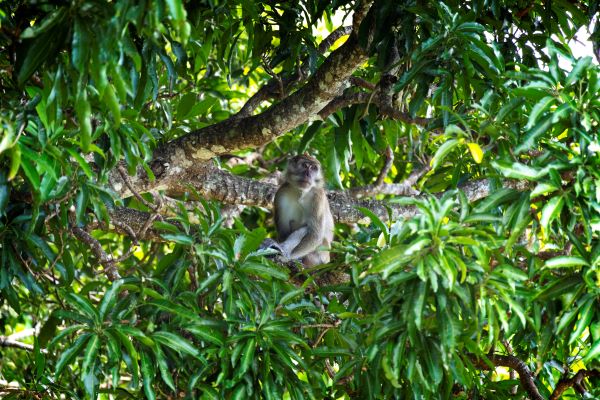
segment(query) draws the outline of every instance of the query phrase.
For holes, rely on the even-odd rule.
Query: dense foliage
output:
[[[323,162],[329,188],[343,190],[370,184],[380,172],[388,146],[396,156],[385,182],[401,182],[417,169],[432,167],[417,183],[422,197],[385,197],[390,205],[401,203],[419,210],[410,220],[384,220],[365,210],[371,225],[337,225],[333,262],[309,272],[287,268],[266,257],[259,244],[272,230],[267,211],[247,208],[229,228],[219,204],[190,192],[171,205],[170,217],[148,219],[162,240],[139,240],[116,228],[109,211],[120,205],[149,212],[153,196],[120,198],[109,184],[110,174],[122,160],[130,174],[143,167],[149,174],[153,151],[174,138],[231,117],[256,90],[275,76],[290,77],[305,64],[310,75],[327,59],[317,46],[345,15],[344,25],[351,25],[355,2],[311,0],[292,2],[145,0],[16,1],[0,3],[0,260],[0,393],[7,398],[304,398],[533,398],[532,392],[495,355],[524,361],[542,398],[549,398],[560,382],[586,370],[581,386],[570,383],[564,397],[600,396],[600,148],[600,69],[591,57],[575,58],[568,46],[575,33],[597,19],[598,2],[495,0],[452,1],[376,0],[356,33],[370,59],[353,74],[371,85],[389,85],[402,119],[384,116],[375,103],[355,104],[336,111],[322,121],[302,124],[273,143],[216,160],[235,174],[258,178],[282,168],[287,154],[308,150]],[[460,190],[461,185],[485,179],[491,195],[474,202]],[[347,279],[328,284],[321,278],[333,271],[348,273]],[[252,163],[227,162],[255,152]],[[120,277],[112,280],[109,269],[116,268]]]

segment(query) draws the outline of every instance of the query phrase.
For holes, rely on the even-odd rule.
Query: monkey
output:
[[[333,238],[334,223],[325,191],[323,187],[324,180],[322,174],[321,165],[317,159],[305,153],[304,155],[298,155],[289,159],[284,181],[277,190],[274,201],[274,217],[279,243],[271,242],[269,247],[273,247],[280,251],[284,259],[301,259],[303,266],[308,267],[329,262],[330,255],[328,250],[319,248],[329,248]]]

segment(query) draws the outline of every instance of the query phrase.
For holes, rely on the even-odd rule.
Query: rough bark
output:
[[[255,148],[270,142],[285,133],[317,116],[319,111],[335,98],[341,95],[348,84],[348,79],[357,68],[367,60],[367,55],[359,45],[356,34],[352,33],[344,44],[330,54],[323,63],[308,80],[305,85],[259,114],[242,117],[235,115],[223,121],[189,133],[163,145],[155,150],[153,159],[149,164],[156,178],[151,182],[141,168],[129,181],[137,192],[145,192],[153,190],[168,189],[171,184],[180,180],[182,175],[200,168],[214,157],[247,148]],[[118,171],[113,171],[109,178],[114,190],[120,195],[124,197],[132,194],[119,175]]]
[[[508,355],[490,354],[487,357],[490,362],[495,366],[502,366],[510,368],[518,372],[521,385],[525,391],[529,394],[529,398],[533,400],[545,400],[543,396],[540,393],[535,383],[535,379],[528,366],[523,361],[516,357]],[[489,364],[483,360],[475,357],[471,357],[471,361],[479,368],[486,370],[490,370],[491,368]]]
[[[181,194],[193,188],[201,197],[217,200],[226,204],[236,204],[271,208],[277,186],[273,184],[238,176],[212,166],[206,166],[199,174],[182,181],[187,183],[172,186],[175,192]],[[404,206],[383,201],[368,199],[356,199],[348,191],[328,191],[328,197],[334,218],[339,223],[367,222],[369,220],[356,207],[364,207],[370,209],[381,219],[388,220],[388,208],[393,219],[411,218],[419,212],[415,206]],[[491,192],[490,180],[482,180],[470,182],[460,188],[471,202],[488,196]],[[522,190],[526,189],[526,184],[518,181],[506,181],[503,186],[507,188]],[[399,184],[385,184],[378,187],[381,193],[393,193]],[[354,190],[360,192],[360,187]]]

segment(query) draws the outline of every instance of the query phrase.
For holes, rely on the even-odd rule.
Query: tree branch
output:
[[[260,182],[256,180],[234,175],[228,172],[210,166],[200,173],[184,181],[193,187],[203,198],[216,200],[229,204],[237,204],[270,208],[277,188],[274,184]],[[418,209],[413,206],[403,206],[386,202],[367,199],[358,200],[352,197],[349,191],[328,191],[328,197],[334,218],[337,222],[344,223],[367,222],[368,218],[358,211],[356,207],[365,207],[370,209],[380,218],[388,220],[388,208],[393,219],[408,218],[418,214]],[[471,202],[488,196],[491,192],[489,180],[472,181],[460,188]],[[503,183],[504,188],[512,188],[518,190],[526,190],[528,186],[524,182],[508,180]],[[381,192],[399,190],[402,184],[382,185]],[[174,190],[183,193],[189,190],[188,186],[180,183],[180,187],[173,187]],[[413,179],[423,172],[419,172],[408,179]],[[356,188],[358,192],[365,189]]]
[[[32,351],[34,350],[34,346],[32,345],[26,344],[6,337],[0,336],[0,347],[11,347],[21,349],[28,351]]]
[[[352,33],[344,44],[329,55],[304,86],[259,114],[242,118],[232,117],[224,121],[196,130],[163,145],[155,150],[153,159],[149,164],[156,178],[151,182],[141,167],[135,176],[130,178],[131,185],[140,193],[167,187],[174,181],[180,181],[182,173],[194,173],[195,168],[200,167],[213,157],[246,148],[254,148],[270,142],[279,136],[313,118],[322,108],[341,93],[347,85],[348,77],[367,59],[367,55],[359,45],[356,34]],[[118,171],[111,171],[109,179],[113,188],[123,198],[132,194],[120,177]]]
[[[600,378],[600,371],[596,370],[580,370],[571,378],[561,378],[554,390],[552,394],[549,398],[549,400],[558,400],[567,389],[574,387],[579,394],[583,395],[587,392],[584,385],[584,381],[586,378],[593,377]]]
[[[379,94],[379,89],[371,93],[363,92],[355,92],[351,89],[347,89],[342,95],[335,98],[318,112],[319,117],[324,120],[333,113],[345,107],[356,104],[375,104],[379,109],[379,114],[383,116],[409,124],[419,125],[417,126],[425,127],[435,120],[431,118],[412,117],[407,113],[402,112],[394,107],[384,102]]]
[[[250,116],[255,109],[259,107],[262,102],[276,97],[282,86],[284,93],[290,90],[292,86],[301,81],[307,76],[310,71],[310,64],[305,60],[300,68],[299,73],[295,73],[288,77],[282,77],[272,79],[260,88],[254,95],[249,98],[241,109],[235,116],[237,118],[242,118]],[[317,49],[318,54],[323,54],[340,38],[352,32],[352,27],[347,26],[342,26],[333,31],[329,36],[322,40]]]
[[[515,356],[494,354],[488,354],[487,359],[495,366],[501,366],[513,369],[519,374],[519,378],[522,386],[532,400],[545,400],[540,393],[535,383],[535,379],[528,367],[524,362]],[[479,368],[485,370],[490,370],[491,368],[489,364],[484,360],[471,355],[470,358],[474,365]]]

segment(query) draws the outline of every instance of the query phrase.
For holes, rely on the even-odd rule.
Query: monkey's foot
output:
[[[282,248],[279,243],[274,240],[270,238],[265,238],[267,239],[264,239],[260,246],[260,249],[272,249],[277,250],[280,254],[284,254],[284,252]]]

